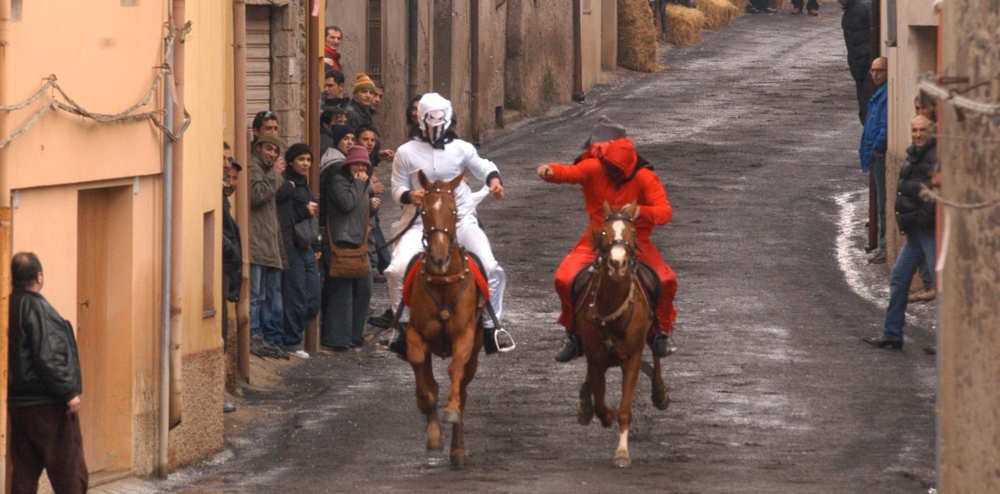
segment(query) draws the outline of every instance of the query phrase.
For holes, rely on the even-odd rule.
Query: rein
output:
[[[629,292],[626,298],[618,308],[610,314],[606,315],[600,315],[596,306],[597,297],[600,292],[600,278],[597,279],[593,291],[593,300],[589,305],[592,310],[593,320],[599,323],[602,327],[622,317],[627,310],[634,307],[634,301],[635,301],[637,280],[635,278],[635,272],[630,270],[630,283]],[[629,311],[629,320],[631,320],[632,311]]]

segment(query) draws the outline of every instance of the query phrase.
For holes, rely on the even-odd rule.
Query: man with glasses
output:
[[[878,219],[879,240],[878,247],[868,262],[874,264],[886,263],[886,242],[885,229],[886,225],[885,206],[886,196],[885,179],[885,154],[887,147],[887,58],[879,57],[872,62],[870,72],[873,81],[877,88],[874,94],[869,101],[859,151],[862,172],[871,172],[876,186],[876,199]]]

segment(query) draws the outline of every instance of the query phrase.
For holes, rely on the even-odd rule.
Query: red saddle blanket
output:
[[[410,306],[411,295],[414,281],[420,272],[421,265],[424,259],[424,254],[420,253],[411,263],[404,280],[403,293],[403,301],[405,305]],[[479,264],[471,254],[466,253],[466,264],[479,290],[483,295],[485,299],[489,300],[489,290],[487,280]]]

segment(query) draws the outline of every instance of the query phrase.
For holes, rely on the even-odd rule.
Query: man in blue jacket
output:
[[[887,58],[879,57],[872,62],[870,71],[872,79],[877,89],[869,101],[859,152],[862,172],[872,172],[876,186],[879,241],[877,250],[869,259],[869,263],[878,264],[885,262],[886,235],[886,218],[885,211],[886,193],[885,182],[886,178],[885,157],[887,146]]]

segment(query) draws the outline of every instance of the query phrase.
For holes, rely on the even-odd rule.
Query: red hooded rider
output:
[[[582,351],[578,338],[573,332],[574,308],[570,301],[570,288],[574,277],[597,257],[592,241],[592,233],[600,230],[603,219],[602,207],[605,201],[612,207],[619,207],[637,201],[640,207],[639,218],[635,221],[639,259],[653,268],[660,279],[662,290],[655,312],[658,321],[650,335],[650,345],[656,356],[665,356],[673,351],[668,337],[676,317],[673,301],[677,288],[676,276],[663,259],[649,237],[654,226],[668,223],[672,216],[672,210],[661,182],[645,161],[638,157],[631,140],[623,137],[612,140],[593,143],[573,166],[555,163],[541,166],[537,171],[539,177],[548,182],[581,184],[590,221],[587,229],[573,249],[560,265],[555,275],[555,286],[561,300],[562,310],[558,322],[566,328],[570,340],[555,358],[562,363],[580,355]],[[601,123],[610,123],[606,118]]]

